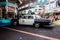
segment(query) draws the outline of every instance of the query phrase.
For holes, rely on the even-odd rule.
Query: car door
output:
[[[34,17],[32,16],[28,16],[28,18],[26,22],[28,25],[33,25],[34,21]]]
[[[22,16],[19,20],[19,24],[22,24],[26,25],[27,23],[27,16]]]
[[[33,16],[25,15],[27,16],[23,16],[23,17],[19,19],[19,24],[29,25],[33,25],[34,21],[34,17]]]

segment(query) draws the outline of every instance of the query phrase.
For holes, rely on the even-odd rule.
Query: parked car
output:
[[[51,23],[49,19],[45,19],[38,15],[25,15],[20,18],[19,19],[18,23],[19,21],[19,25],[32,25],[38,28],[45,25],[51,25]]]

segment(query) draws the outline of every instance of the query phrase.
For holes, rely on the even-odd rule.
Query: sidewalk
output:
[[[58,21],[54,21],[53,24],[59,26],[60,26],[60,20],[56,20]]]

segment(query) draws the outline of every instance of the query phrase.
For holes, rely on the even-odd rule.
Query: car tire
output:
[[[39,29],[40,25],[39,23],[35,23],[34,25],[37,29],[38,27]]]

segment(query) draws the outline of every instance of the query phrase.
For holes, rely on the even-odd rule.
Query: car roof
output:
[[[34,15],[23,15],[26,16],[36,16]]]
[[[28,16],[39,17],[41,18],[41,16],[37,15],[25,15],[23,16]]]
[[[40,15],[23,15],[26,16],[38,16]],[[42,16],[40,16],[40,17],[41,17]]]

